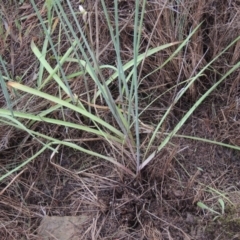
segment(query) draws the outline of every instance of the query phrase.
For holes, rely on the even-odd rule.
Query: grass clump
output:
[[[102,165],[106,168],[110,166],[122,181],[126,178],[131,182],[125,190],[108,191],[115,195],[114,199],[121,199],[125,196],[144,196],[144,202],[154,198],[159,204],[173,198],[169,191],[163,192],[164,181],[171,181],[176,177],[179,182],[184,181],[188,185],[180,184],[173,192],[184,202],[187,195],[192,193],[195,180],[181,164],[185,180],[171,169],[176,155],[189,147],[181,146],[181,141],[204,142],[208,146],[215,147],[219,146],[239,150],[239,146],[233,138],[234,134],[231,128],[237,120],[228,126],[230,131],[224,131],[223,124],[238,114],[231,109],[237,108],[236,102],[229,103],[230,98],[222,95],[228,88],[228,81],[232,82],[231,93],[236,94],[238,71],[240,65],[239,56],[239,36],[232,25],[226,30],[228,34],[219,33],[220,29],[215,22],[221,22],[223,27],[235,19],[229,14],[223,18],[215,12],[218,4],[214,1],[190,2],[177,1],[161,3],[144,0],[130,1],[84,1],[80,6],[78,1],[32,1],[8,4],[8,9],[1,7],[1,17],[4,23],[0,28],[0,41],[10,46],[11,56],[15,56],[17,51],[15,45],[25,49],[28,57],[28,67],[18,64],[14,57],[8,57],[7,47],[3,49],[1,58],[0,79],[2,89],[0,115],[0,127],[5,129],[1,147],[3,151],[16,146],[16,142],[9,143],[11,131],[18,131],[21,156],[14,158],[14,164],[5,164],[1,171],[0,181],[9,186],[7,180],[20,171],[24,171],[45,154],[52,165],[54,157],[61,155],[61,162],[56,168],[75,177],[75,167],[85,163],[82,158],[90,159],[86,169],[77,171],[92,177],[94,169]],[[210,133],[216,125],[221,133],[208,134],[187,129],[191,121],[194,126],[196,119],[201,119]],[[62,155],[77,154],[81,153],[83,157],[63,168]],[[104,212],[108,211],[110,200],[102,203],[94,192],[91,196],[92,202]],[[139,226],[143,223],[131,215],[127,219],[129,229]],[[13,16],[6,17],[12,6],[20,16],[16,24],[11,25]],[[127,206],[141,212],[137,199]],[[228,110],[219,107],[221,102],[228,101]],[[33,33],[30,37],[22,35],[24,31]],[[162,224],[166,224],[157,213],[156,217]],[[94,191],[86,184],[87,193]],[[115,179],[110,173],[113,188]],[[193,203],[202,201],[194,198]],[[164,151],[168,155],[164,161]],[[16,32],[19,40],[15,42]],[[21,40],[26,39],[26,46]],[[21,63],[25,60],[19,57]]]
[[[168,143],[194,111],[214,89],[239,67],[238,63],[227,72],[207,91],[194,104],[157,148],[156,150],[151,153],[152,145],[158,133],[166,133],[161,130],[162,125],[172,109],[182,97],[203,74],[211,65],[215,61],[240,39],[237,38],[232,42],[200,70],[186,81],[176,93],[177,85],[173,86],[176,92],[173,100],[162,117],[157,122],[149,142],[145,147],[140,140],[140,135],[141,121],[144,124],[140,119],[142,114],[152,105],[150,104],[141,112],[139,112],[140,99],[139,98],[139,92],[142,68],[145,60],[153,54],[178,45],[176,49],[172,53],[160,66],[152,71],[162,70],[175,56],[183,54],[192,37],[197,35],[202,23],[191,29],[188,35],[180,42],[172,42],[150,49],[148,44],[145,49],[140,49],[140,43],[142,36],[144,15],[146,10],[146,1],[136,1],[134,12],[133,51],[133,59],[124,64],[121,55],[119,17],[118,9],[120,3],[114,0],[113,9],[113,16],[110,15],[105,2],[101,1],[102,9],[111,37],[111,43],[114,48],[116,56],[116,66],[112,65],[100,65],[97,59],[97,55],[90,41],[87,37],[90,33],[91,24],[87,22],[86,17],[87,11],[81,6],[81,12],[85,11],[83,22],[79,22],[79,15],[78,11],[74,10],[70,2],[66,3],[73,22],[72,24],[69,18],[65,13],[62,4],[52,1],[47,1],[45,6],[47,11],[47,22],[44,21],[34,1],[31,2],[39,19],[46,36],[42,50],[41,52],[32,40],[31,46],[32,50],[40,62],[38,77],[36,88],[31,88],[21,83],[9,81],[8,85],[11,89],[20,90],[24,92],[44,99],[44,101],[51,101],[60,108],[70,109],[81,115],[90,121],[95,127],[90,129],[86,126],[80,128],[89,133],[93,132],[104,140],[119,150],[128,148],[128,156],[132,159],[131,164],[135,169],[136,174],[148,164]],[[88,105],[93,107],[100,96],[101,104],[105,103],[112,115],[114,122],[109,122],[99,117],[96,111],[93,115],[90,108],[86,109],[78,99],[74,90],[70,88],[69,82],[63,67],[69,60],[69,56],[77,64],[81,71],[73,76],[82,76],[85,80],[86,92]],[[1,109],[2,117],[8,118],[14,126],[22,128],[21,124],[14,122],[14,115],[30,119],[35,122],[36,115],[30,114],[26,115],[15,112],[11,109],[5,84],[3,77],[1,82],[10,111]],[[63,35],[71,45],[63,56],[59,55],[52,39],[57,24],[56,19],[60,22],[59,37],[58,41],[62,41]],[[75,144],[71,144],[76,149],[102,158],[108,160],[134,176],[133,168],[120,163],[112,158],[85,149],[80,147]],[[55,80],[60,90],[58,98],[43,92],[42,89],[52,78]],[[53,69],[46,60],[48,44],[56,62],[56,66]],[[118,96],[117,100],[121,104],[117,104],[113,94],[109,86],[113,81],[117,82]],[[79,129],[79,127],[67,121],[62,122],[52,119],[48,119],[52,123]],[[89,76],[98,90],[94,95],[90,96],[88,89],[90,79],[86,80]],[[41,137],[45,137],[50,145],[60,144],[69,146],[70,144],[63,141],[56,140],[49,140],[47,135]],[[103,76],[102,69],[109,69],[113,69],[114,73],[107,79]],[[80,40],[72,26],[75,25],[80,35]],[[42,79],[44,70],[48,72],[47,78]],[[33,136],[39,134],[36,132],[32,132]],[[114,21],[111,21],[110,17],[114,17]],[[37,120],[41,121],[43,115]],[[145,51],[141,54],[140,55],[140,51]],[[48,109],[47,114],[51,113]],[[137,67],[141,64],[141,68]]]

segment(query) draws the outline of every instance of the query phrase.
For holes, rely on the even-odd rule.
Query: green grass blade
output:
[[[66,92],[74,101],[73,95],[71,91],[67,80],[64,72],[60,64],[57,52],[56,51],[53,42],[51,38],[50,33],[48,33],[48,30],[43,20],[39,10],[38,10],[34,0],[30,0],[32,5],[43,28],[44,32],[48,38],[49,43],[51,47],[51,49],[54,55],[62,75],[65,85],[65,92],[67,88],[67,92]],[[55,1],[52,1],[48,4],[52,5]],[[49,9],[49,6],[48,7]],[[33,44],[33,41],[32,42]]]
[[[155,48],[151,49],[148,50],[147,53],[143,53],[138,55],[137,60],[137,65],[139,65],[143,59],[152,55],[160,51],[175,45],[179,44],[181,42],[172,42],[174,43],[170,43],[159,46]],[[106,85],[108,85],[114,81],[114,80],[118,78],[119,73],[116,71],[115,73],[110,76],[108,80],[106,80]],[[129,69],[133,67],[134,63],[134,59],[132,59],[123,66],[123,70],[124,72]],[[101,93],[101,92],[99,89],[95,96],[94,101]],[[132,72],[133,74],[133,71]]]
[[[61,65],[62,66],[64,62],[66,62],[69,56],[73,51],[76,45],[76,41],[74,41],[71,45],[71,46],[61,58],[60,56],[59,64],[53,70],[48,63],[46,63],[44,59],[42,59],[40,52],[34,43],[32,46],[32,49],[35,54],[43,66],[45,66],[46,69],[50,74],[43,82],[39,89],[39,90],[45,86],[51,79],[52,78],[54,78],[57,83],[59,82],[62,83],[62,81],[56,73],[59,69],[59,65]],[[69,93],[66,92],[67,88],[66,89],[64,84],[62,87],[63,89],[67,94]],[[71,75],[66,77],[68,79],[75,77],[74,74],[72,77]],[[77,59],[76,62],[78,61]],[[47,69],[46,67],[47,65]]]
[[[60,21],[64,20],[63,24],[62,22],[66,34],[69,38],[71,42],[70,37],[68,33],[70,31],[73,37],[77,42],[77,46],[80,50],[86,64],[84,67],[88,68],[88,72],[92,75],[92,79],[96,84],[100,90],[110,110],[121,129],[126,136],[126,130],[122,122],[121,121],[121,117],[119,117],[117,107],[108,88],[105,83],[105,79],[103,79],[95,56],[93,52],[80,25],[75,13],[72,8],[71,4],[68,0],[67,2],[70,10],[73,18],[74,18],[75,23],[80,33],[83,43],[79,41],[79,37],[76,34],[75,30],[73,30],[72,23],[70,23],[60,3],[59,2],[55,2],[55,10],[58,11],[59,16],[61,13]],[[86,48],[89,54],[90,54],[90,59],[87,53],[85,51]],[[69,31],[65,28],[65,24],[67,25],[69,30]],[[90,62],[91,59],[93,62],[94,68]],[[94,67],[98,69],[95,72]],[[58,7],[59,11],[57,9]],[[101,78],[101,83],[100,81]]]
[[[156,155],[162,148],[166,146],[166,145],[170,140],[177,132],[191,115],[195,110],[205,99],[217,86],[225,80],[227,76],[234,72],[236,69],[240,67],[240,62],[239,62],[233,66],[224,76],[207,91],[200,98],[193,106],[185,115],[175,127],[171,133],[164,140],[161,144],[156,151],[155,151],[140,165],[140,169],[143,169]],[[189,87],[196,78],[200,75],[221,55],[234,44],[238,41],[240,40],[240,36],[236,39],[230,44],[218,55],[211,61],[194,77],[192,81],[189,82],[186,88],[187,90]],[[182,96],[183,92],[180,92],[182,93],[178,96],[177,97],[176,101],[177,100]]]
[[[33,131],[29,129],[27,131],[36,137],[38,136],[52,142],[45,144],[45,145],[42,149],[41,154],[45,149],[50,148],[51,148],[51,145],[63,145],[77,150],[85,153],[89,155],[93,156],[106,160],[110,162],[116,166],[124,170],[124,172],[128,173],[130,175],[135,176],[135,175],[132,171],[128,169],[124,166],[115,160],[114,158],[97,153],[90,150],[85,149],[76,144],[67,141],[61,140],[59,140],[45,135],[38,132]],[[18,170],[34,159],[34,158],[40,154],[39,152],[37,153],[22,164],[20,165],[16,168],[12,170],[0,178],[0,181],[6,177],[6,175],[8,176],[14,172]],[[20,125],[16,124],[12,124],[8,122],[5,122],[6,124],[14,126],[14,127],[22,129]],[[51,149],[54,151],[55,153],[55,149]],[[1,119],[0,120],[3,122]]]
[[[43,67],[47,70],[50,75],[51,76],[55,79],[58,84],[63,90],[66,94],[70,96],[68,88],[65,85],[60,78],[55,72],[59,69],[59,65],[62,63],[59,62],[59,64],[55,69],[52,69],[52,68],[46,60],[44,56],[39,50],[33,41],[31,43],[31,48],[33,52],[40,62]],[[46,82],[46,80],[44,83],[45,86]],[[44,86],[42,85],[41,85],[40,88]]]
[[[1,176],[0,177],[0,182],[2,181],[9,176],[17,171],[18,171],[32,161],[38,156],[42,153],[48,148],[50,147],[50,144],[47,144],[44,146],[37,152],[32,156],[26,160],[25,161],[15,168],[9,171],[5,174]]]
[[[38,121],[40,122],[44,122],[53,124],[67,127],[76,129],[95,134],[100,137],[103,137],[108,139],[112,141],[115,141],[121,143],[123,141],[107,133],[103,133],[103,132],[90,127],[79,125],[81,124],[77,124],[65,121],[55,119],[44,117],[43,117],[40,115],[36,116],[32,114],[25,113],[14,111],[14,116],[20,118],[24,119],[33,120],[34,122]],[[11,115],[11,113],[9,110],[1,109],[0,110],[0,116],[6,117]],[[26,130],[26,129],[19,121],[19,125],[21,125],[23,130],[27,131]]]
[[[203,203],[202,202],[198,202],[197,205],[199,207],[202,209],[208,210],[209,211],[215,214],[220,215],[222,215],[220,213],[214,210]]]
[[[85,116],[91,120],[100,124],[108,129],[112,132],[114,133],[122,139],[124,139],[124,135],[118,130],[112,126],[101,119],[83,109],[80,108],[66,101],[56,97],[40,91],[21,84],[14,82],[10,82],[9,85],[14,88],[43,98],[66,107],[75,111]]]
[[[13,112],[13,111],[10,98],[6,85],[6,84],[3,77],[1,70],[0,73],[0,82],[3,93],[7,104],[8,109],[11,111],[12,117],[14,117]],[[10,80],[10,78],[4,62],[1,55],[0,56],[0,62],[6,74],[8,80]]]
[[[176,134],[172,137],[184,138],[193,140],[200,141],[212,144],[217,145],[224,147],[230,148],[236,150],[240,151],[240,146],[236,146],[220,142],[212,140],[201,138],[192,136],[182,135]]]
[[[44,64],[40,64],[38,74],[38,76],[37,85],[39,89],[42,84],[42,80],[45,66],[44,68]],[[45,59],[47,51],[48,43],[48,38],[46,34],[46,37],[44,41],[41,54],[41,58],[40,59],[42,59],[42,58]],[[51,32],[51,28],[49,26],[48,31],[49,36]]]

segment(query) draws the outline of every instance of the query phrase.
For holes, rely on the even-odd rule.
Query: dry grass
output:
[[[43,216],[77,216],[85,213],[92,214],[94,220],[82,227],[82,239],[231,239],[240,232],[239,224],[233,231],[220,221],[211,226],[213,217],[209,212],[204,212],[195,205],[200,201],[215,209],[219,210],[217,203],[219,196],[212,188],[227,194],[239,190],[239,152],[197,141],[175,138],[136,179],[132,179],[114,166],[100,160],[64,147],[59,147],[59,153],[51,157],[51,151],[45,152],[19,172],[15,173],[0,183],[0,231],[1,239],[38,239],[36,232]],[[144,52],[147,47],[153,48],[162,44],[184,40],[199,23],[204,22],[184,50],[163,68],[146,76],[164,63],[177,47],[172,47],[146,59],[139,69],[141,82],[139,92],[141,109],[157,99],[141,116],[141,121],[154,125],[163,114],[181,88],[181,83],[194,75],[216,56],[240,34],[240,1],[210,0],[199,1],[195,0],[175,4],[162,1],[148,1],[142,34],[140,52]],[[11,78],[15,80],[20,78],[22,83],[35,86],[35,74],[39,66],[30,48],[30,42],[33,38],[38,46],[42,46],[44,36],[30,3],[26,2],[20,7],[13,1],[3,1],[0,10],[3,21],[0,39],[0,50]],[[240,146],[239,129],[240,125],[239,106],[239,69],[226,79],[195,112],[182,128],[181,134],[201,137]],[[208,70],[194,84],[174,108],[164,124],[164,130],[171,130],[198,98],[235,64],[240,60],[240,43],[238,42],[214,62]],[[0,125],[0,162],[1,174],[13,168],[40,149],[40,144],[28,134],[5,125]],[[88,39],[97,55],[99,63],[116,65],[116,56],[101,7],[95,7],[95,1],[85,1],[85,8],[90,12],[89,21],[91,28],[85,29]],[[132,168],[127,151],[120,152],[88,133],[55,126],[42,122],[33,124],[30,128],[59,139],[71,139],[88,149],[111,154],[122,163]],[[119,1],[121,57],[124,63],[133,58],[133,17],[134,1]],[[11,92],[15,109],[37,113],[49,108],[49,104],[38,98]],[[87,96],[83,77],[69,79],[70,87],[80,98],[86,107]],[[90,124],[87,120],[70,111],[64,113],[57,111],[51,117],[63,120],[68,119],[75,123]],[[115,124],[108,109],[91,108],[101,117]],[[55,96],[59,95],[59,88],[52,82],[45,87],[45,91]],[[69,42],[63,37],[58,47],[60,56],[69,48]],[[77,64],[65,64],[66,75],[79,71]],[[95,85],[89,77],[89,93],[92,97],[95,90]],[[151,134],[141,133],[143,145],[149,141]],[[110,88],[114,97],[118,97],[117,86],[113,82]],[[113,19],[113,1],[105,1]],[[46,13],[43,8],[43,1],[36,1],[45,19]],[[0,91],[0,107],[5,106],[4,94]],[[159,136],[152,149],[157,147],[164,136]],[[103,75],[106,79],[113,73],[103,70]],[[78,1],[72,1],[72,5],[78,8]],[[57,42],[58,34],[52,39]],[[222,225],[226,228],[221,231]],[[54,63],[54,59],[48,61]],[[4,72],[1,65],[0,70]]]

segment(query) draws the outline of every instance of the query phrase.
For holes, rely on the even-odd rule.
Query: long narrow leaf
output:
[[[44,146],[37,152],[32,156],[19,165],[15,168],[9,171],[5,174],[1,176],[0,177],[0,182],[2,181],[9,176],[17,171],[18,171],[32,161],[38,156],[42,153],[48,148],[50,147],[50,144],[47,144]]]
[[[3,93],[7,104],[8,109],[11,111],[12,117],[13,115],[13,109],[12,109],[10,97],[7,89],[6,84],[3,77],[1,70],[0,73],[0,82]],[[7,75],[8,80],[10,80],[8,73],[6,69],[6,67],[1,55],[0,56],[0,62],[4,69],[4,70]]]
[[[156,151],[154,151],[140,166],[140,170],[144,168],[156,155],[170,140],[178,131],[182,126],[195,110],[206,98],[214,89],[226,79],[226,77],[236,70],[236,69],[240,67],[240,62],[239,62],[236,64],[216,83],[207,91],[203,94],[200,98],[184,116],[180,121],[175,127],[171,133],[171,134],[168,135],[161,144]],[[215,58],[197,74],[202,74],[203,71],[214,61],[229,48],[235,43],[239,40],[240,40],[240,36],[236,39],[230,44]]]
[[[29,87],[15,82],[9,82],[8,85],[16,89],[38,96],[56,103],[66,107],[75,111],[87,117],[91,120],[100,124],[108,129],[112,132],[114,133],[121,138],[124,139],[124,135],[118,130],[112,126],[96,116],[68,102],[58,98],[54,96],[52,96],[48,94]]]
[[[40,133],[38,132],[33,131],[29,129],[28,128],[28,132],[29,132],[33,135],[43,138],[49,141],[51,141],[51,143],[46,144],[42,150],[42,152],[47,148],[51,147],[51,145],[63,145],[77,150],[85,153],[108,161],[112,163],[123,170],[130,175],[135,176],[135,174],[124,166],[115,160],[114,158],[97,153],[90,150],[85,149],[80,146],[79,146],[76,144],[66,141],[59,140]],[[16,169],[16,168],[12,170],[10,174],[18,170],[22,167],[24,166],[41,153],[37,153],[22,164]],[[22,128],[18,125],[13,124],[9,123],[5,123],[21,129]],[[2,177],[1,177],[0,180],[4,178]],[[9,176],[9,172],[8,175],[6,176]]]
[[[143,59],[152,55],[160,51],[175,45],[179,44],[181,42],[175,42],[171,43],[165,44],[149,50],[148,51],[147,53],[143,53],[138,55],[137,60],[137,65],[139,65]],[[106,85],[109,85],[111,83],[118,77],[119,73],[118,72],[114,72],[116,73],[112,74],[106,82]],[[123,70],[124,72],[130,68],[133,67],[134,63],[134,59],[132,59],[123,66]],[[99,89],[95,96],[95,100],[101,93],[101,92]]]
[[[65,85],[58,75],[55,73],[59,68],[60,62],[59,64],[53,71],[53,69],[46,60],[44,56],[39,50],[35,44],[34,41],[31,41],[31,48],[33,52],[36,56],[40,62],[43,67],[49,72],[50,76],[51,76],[55,79],[58,84],[64,91],[67,95],[70,95],[69,92],[68,88]],[[46,82],[46,80],[44,83],[45,86]],[[39,86],[42,87],[42,86],[43,85]]]
[[[69,127],[75,129],[82,130],[82,131],[91,133],[95,134],[100,137],[107,137],[107,139],[121,143],[123,141],[107,133],[105,133],[102,131],[97,130],[90,127],[79,125],[81,124],[77,124],[65,121],[50,118],[39,116],[41,115],[36,116],[32,114],[30,114],[19,112],[14,111],[13,113],[15,117],[36,121],[49,123],[61,126]],[[11,112],[9,110],[1,109],[0,110],[0,116],[11,116]]]
[[[52,40],[50,36],[50,33],[48,33],[48,30],[40,13],[39,10],[38,10],[34,0],[31,0],[32,5],[42,26],[45,34],[47,35],[51,49],[54,55],[60,70],[65,84],[65,91],[67,88],[67,92],[66,92],[74,101],[73,95],[70,89],[67,79],[63,70],[59,62],[58,54],[57,53],[55,49],[55,47]],[[52,2],[51,1],[51,6],[54,2],[56,1]]]

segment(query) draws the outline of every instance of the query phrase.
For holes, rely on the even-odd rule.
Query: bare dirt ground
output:
[[[75,239],[185,239],[208,240],[217,239],[240,240],[240,152],[233,149],[183,137],[175,136],[163,151],[159,153],[152,163],[145,168],[137,179],[132,178],[111,164],[65,147],[59,147],[59,153],[50,158],[52,152],[46,151],[25,167],[0,183],[0,231],[1,239],[43,239],[39,233],[40,222],[47,217],[86,217],[79,227],[79,219],[69,220],[74,226]],[[140,104],[143,108],[165,91],[170,90],[155,102],[141,117],[141,121],[150,125],[155,125],[169,106],[176,93],[175,85],[189,78],[216,56],[240,34],[240,2],[236,0],[218,0],[188,1],[180,4],[160,1],[148,1],[141,41],[142,53],[148,43],[152,48],[161,44],[183,40],[195,26],[203,22],[186,49],[185,53],[176,57],[162,69],[145,78],[140,86]],[[30,44],[33,39],[39,47],[43,44],[44,35],[30,2],[26,1],[20,5],[16,2],[3,1],[1,8],[2,30],[0,37],[0,52],[7,66],[11,79],[34,87],[34,76],[39,66],[31,50]],[[240,147],[240,115],[239,111],[240,95],[240,85],[239,70],[236,70],[206,99],[183,126],[178,134],[208,139]],[[239,61],[240,47],[239,41],[225,53],[219,57],[173,109],[164,126],[166,131],[171,130],[197,99],[235,64]],[[13,168],[40,149],[40,144],[26,133],[5,125],[0,125],[0,159],[1,175]],[[103,64],[115,64],[116,56],[112,44],[108,45],[110,38],[99,3],[97,16],[95,12],[95,1],[85,1],[84,6],[91,14],[88,20],[92,23],[91,34],[92,45],[99,51],[99,61]],[[134,1],[119,1],[120,25],[123,29],[120,35],[123,62],[132,59],[132,42]],[[87,133],[70,130],[66,133],[65,129],[42,122],[33,124],[32,129],[62,139],[94,138]],[[49,103],[26,96],[13,96],[14,109],[37,113],[49,107]],[[141,75],[145,76],[162,63],[176,49],[168,49],[145,60]],[[85,148],[112,153],[112,149],[100,140],[83,142]],[[84,84],[83,79],[72,79],[70,83],[75,92],[80,95]],[[62,37],[60,55],[70,46],[67,40]],[[36,1],[42,16],[46,18],[46,11],[43,7],[44,1]],[[59,90],[51,83],[45,90],[54,95]],[[76,123],[80,119],[69,111],[67,117]],[[216,212],[200,208],[197,202],[201,202]],[[0,91],[0,107],[6,106],[3,94]],[[71,73],[77,71],[77,66],[72,65],[65,70]],[[105,1],[109,10],[113,12],[113,1]],[[142,141],[149,141],[149,135],[143,132]],[[108,110],[99,110],[103,117],[109,115]],[[164,136],[159,137],[153,148],[158,146]],[[78,9],[79,1],[72,1],[72,6]],[[99,21],[98,29],[94,28],[97,17]],[[54,118],[62,118],[61,114],[55,113]],[[110,87],[114,94],[117,84]],[[121,155],[115,154],[116,158],[122,161]],[[106,78],[111,73],[103,72]],[[171,16],[176,18],[171,22]],[[221,199],[225,205],[221,206]]]

